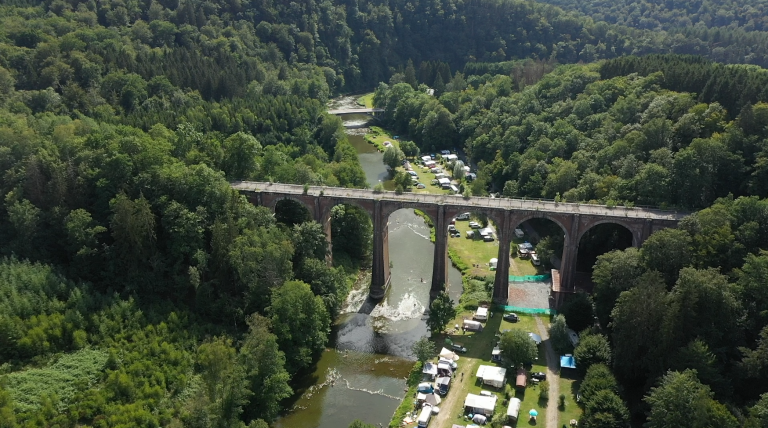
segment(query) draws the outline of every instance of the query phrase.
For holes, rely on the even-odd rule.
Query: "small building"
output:
[[[470,331],[474,331],[479,332],[483,330],[483,327],[481,323],[477,321],[471,320],[464,320],[463,322],[463,326],[464,330]]]
[[[518,369],[516,379],[515,387],[521,389],[522,389],[526,388],[527,384],[527,373],[525,369],[521,368],[522,369]]]
[[[475,314],[474,313],[473,319],[480,321],[485,321],[488,319],[488,315],[489,313],[488,308],[484,307],[478,307]]]
[[[485,415],[489,416],[493,415],[497,399],[496,395],[487,396],[471,394],[468,394],[465,400],[464,405],[465,411],[472,413]]]
[[[496,258],[491,258],[489,262],[490,271],[491,270],[496,270],[497,268],[498,263],[498,259]]]
[[[514,423],[518,419],[521,406],[521,400],[515,397],[510,398],[510,399],[507,411],[507,417],[509,422]]]
[[[478,369],[476,376],[481,380],[483,384],[489,385],[493,386],[497,388],[503,388],[506,381],[506,369],[501,367],[489,366],[485,365],[481,365]]]

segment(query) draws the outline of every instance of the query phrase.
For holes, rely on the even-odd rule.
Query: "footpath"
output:
[[[547,408],[547,414],[545,428],[558,428],[558,422],[559,410],[557,406],[557,401],[560,394],[559,389],[559,368],[558,359],[556,354],[549,339],[548,332],[540,317],[536,317],[537,328],[542,339],[542,343],[545,347],[547,358],[547,380],[549,384],[549,396]]]

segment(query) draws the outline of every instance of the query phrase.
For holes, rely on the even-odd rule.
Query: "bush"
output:
[[[374,187],[373,189],[374,193],[381,193],[384,191],[384,187],[382,183],[377,183]]]
[[[559,399],[559,406],[560,410],[564,410],[566,406],[566,395],[564,394],[560,394]]]
[[[539,399],[543,401],[547,401],[549,397],[549,385],[548,381],[541,381],[539,384]]]

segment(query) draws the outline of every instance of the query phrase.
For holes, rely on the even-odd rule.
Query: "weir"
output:
[[[499,244],[498,263],[495,275],[493,298],[496,303],[506,304],[508,299],[510,243],[515,228],[527,220],[545,217],[560,226],[564,234],[564,249],[555,299],[557,307],[564,294],[573,292],[578,244],[582,236],[593,227],[605,223],[620,224],[632,233],[632,246],[639,247],[655,231],[674,226],[687,214],[646,208],[613,207],[546,201],[476,197],[466,199],[458,195],[443,195],[385,192],[375,192],[371,190],[312,186],[307,189],[300,185],[245,181],[232,183],[232,187],[245,195],[251,203],[269,208],[274,211],[277,202],[284,199],[293,199],[306,206],[317,222],[325,226],[326,234],[330,233],[330,213],[333,206],[340,204],[351,204],[360,207],[370,215],[373,225],[373,259],[370,295],[373,299],[383,299],[390,282],[388,243],[388,217],[398,209],[409,208],[418,209],[431,219],[436,228],[431,293],[435,294],[444,289],[449,264],[447,256],[447,228],[450,220],[459,214],[468,211],[485,214],[496,224]]]

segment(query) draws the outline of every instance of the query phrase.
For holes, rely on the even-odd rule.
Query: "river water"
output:
[[[324,352],[313,374],[299,380],[295,386],[297,393],[291,410],[277,421],[276,428],[346,428],[355,418],[379,426],[386,426],[405,393],[405,380],[413,363],[412,344],[429,333],[425,324],[431,280],[434,247],[429,238],[430,232],[424,221],[410,210],[403,209],[391,215],[389,221],[389,252],[391,263],[391,286],[385,298],[377,304],[367,299],[370,277],[362,277],[349,296],[332,332],[332,346]],[[363,140],[364,130],[356,129],[348,137],[358,153],[370,187],[387,180],[387,170],[382,161],[383,155]],[[456,303],[462,291],[461,274],[457,269],[450,267],[448,292]],[[357,123],[367,117],[345,117],[345,123]]]

